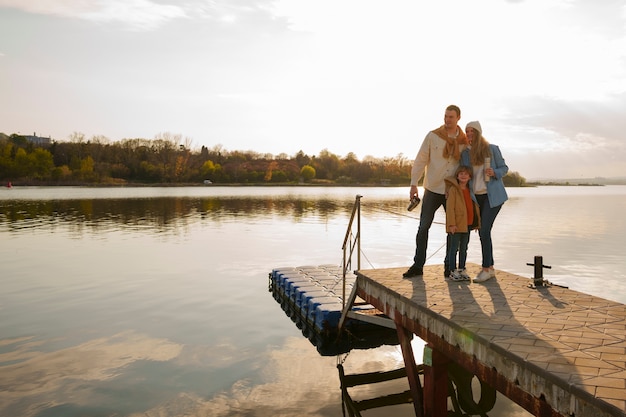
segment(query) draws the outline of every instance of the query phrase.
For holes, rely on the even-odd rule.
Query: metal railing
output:
[[[346,274],[348,270],[352,268],[352,258],[354,250],[356,249],[357,255],[357,270],[360,269],[361,261],[361,241],[360,243],[361,229],[360,204],[361,195],[356,195],[355,201],[347,229],[342,248],[343,252],[343,261],[342,265],[343,275],[343,281],[342,296],[344,307],[346,303]],[[354,234],[354,221],[356,217],[356,234]]]

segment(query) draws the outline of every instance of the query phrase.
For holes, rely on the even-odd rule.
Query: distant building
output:
[[[49,137],[41,137],[36,135],[36,133],[33,133],[33,135],[24,135],[23,137],[29,142],[39,146],[47,146],[51,145],[51,138]]]

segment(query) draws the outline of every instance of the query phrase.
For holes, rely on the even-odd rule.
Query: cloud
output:
[[[618,149],[626,150],[626,145],[623,140],[621,132],[626,131],[626,120],[621,116],[626,105],[626,93],[621,93],[603,101],[584,100],[570,101],[545,97],[524,98],[509,102],[507,106],[511,112],[507,121],[516,125],[523,125],[529,130],[534,129],[548,131],[568,140],[573,145],[579,146],[586,150],[591,149],[600,150],[607,148],[613,151]]]
[[[120,23],[133,30],[152,30],[173,19],[183,18],[187,17],[187,12],[180,6],[161,4],[148,0],[101,0],[97,1],[75,0],[51,0],[43,2],[36,1],[6,0],[0,0],[0,7],[8,7],[36,14],[53,15],[62,17],[82,19],[99,23]]]
[[[188,17],[183,8],[172,5],[160,5],[147,0],[120,0],[105,2],[99,10],[82,14],[82,17],[88,20],[105,23],[112,22],[121,22],[132,28],[139,30],[151,30],[173,19]]]
[[[80,19],[103,24],[120,24],[132,31],[149,31],[157,29],[169,22],[179,19],[207,19],[224,24],[235,24],[243,22],[247,24],[268,20],[280,20],[276,17],[271,15],[270,6],[271,0],[252,1],[244,0],[220,0],[207,2],[202,0],[187,0],[178,2],[172,1],[168,4],[164,1],[150,0],[48,0],[44,2],[29,0],[0,0],[0,7],[11,8],[34,14],[51,15],[67,18]]]

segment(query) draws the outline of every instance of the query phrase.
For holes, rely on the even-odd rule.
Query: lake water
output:
[[[356,194],[362,194],[362,269],[409,266],[412,260],[419,213],[406,211],[408,188],[239,187],[136,188],[26,187],[0,190],[0,416],[48,417],[107,416],[342,416],[337,364],[341,360],[349,373],[397,368],[403,364],[398,345],[351,352],[347,357],[322,357],[281,309],[268,291],[268,272],[277,267],[341,263],[343,239]],[[626,257],[624,253],[626,186],[582,187],[508,188],[510,198],[497,218],[493,232],[496,268],[532,278],[534,256],[539,255],[553,268],[544,270],[544,277],[554,283],[626,304]],[[444,216],[441,210],[430,233],[428,264],[442,263],[444,255]],[[500,396],[491,416],[528,416],[526,412]],[[473,233],[467,262],[480,263],[479,237]],[[395,416],[412,416],[412,406],[393,407]],[[368,412],[368,416],[389,415],[389,409]]]

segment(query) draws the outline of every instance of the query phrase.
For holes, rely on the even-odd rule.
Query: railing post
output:
[[[360,200],[361,196],[358,196],[357,199],[357,238],[357,270],[361,270],[361,218],[360,213],[361,215],[361,209]]]
[[[343,252],[343,263],[342,267],[343,273],[342,299],[344,308],[345,308],[346,298],[346,274],[348,265],[352,266],[352,254],[355,247],[353,243],[356,243],[357,252],[357,269],[360,269],[360,253],[361,249],[360,244],[360,203],[361,195],[356,195],[356,199],[352,211],[350,220],[347,229],[342,248]],[[357,229],[356,242],[352,242],[351,233],[355,216],[357,217]],[[347,259],[346,249],[349,248],[349,259]]]
[[[346,302],[346,250],[344,245],[343,252],[343,263],[342,270],[343,268],[342,287],[342,301],[343,307],[345,310]]]

